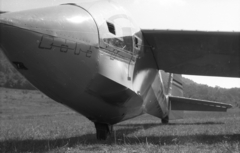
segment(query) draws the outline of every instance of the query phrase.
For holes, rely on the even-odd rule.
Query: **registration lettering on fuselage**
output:
[[[90,58],[92,54],[91,45],[83,43],[81,43],[74,41],[62,38],[52,36],[48,35],[43,35],[41,39],[38,47],[41,49],[45,49],[52,50],[54,48],[56,48],[60,50],[58,51],[65,53],[69,52],[73,52],[74,55],[80,55],[81,53],[85,54],[86,57]]]

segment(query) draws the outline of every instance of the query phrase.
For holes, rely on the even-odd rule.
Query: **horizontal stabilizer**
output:
[[[227,111],[227,109],[232,107],[232,105],[218,102],[208,101],[204,100],[192,99],[188,98],[180,97],[169,96],[169,99],[171,103],[171,110],[175,110],[192,111],[222,111]]]

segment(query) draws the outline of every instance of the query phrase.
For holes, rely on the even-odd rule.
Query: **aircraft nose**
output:
[[[0,14],[0,24],[15,26],[19,26],[23,25],[23,20],[19,18],[18,13],[2,13],[4,14]]]
[[[4,14],[0,14],[0,22],[1,26],[3,24],[11,25],[12,23],[11,19],[7,18],[5,13],[5,16]]]
[[[53,7],[36,9],[17,12],[6,13],[0,14],[0,24],[2,24],[30,30],[47,34],[53,35],[57,35],[61,34],[61,31],[67,30],[72,32],[73,35],[75,29],[69,29],[72,28],[77,28],[79,32],[80,31],[89,31],[87,30],[96,31],[96,25],[91,23],[89,23],[93,20],[90,14],[79,6],[69,5],[60,5],[62,6],[57,6]],[[87,22],[88,26],[83,26],[81,25],[86,24]]]
[[[34,86],[41,90],[54,99],[58,101],[63,101],[67,97],[71,97],[73,101],[77,101],[80,95],[75,93],[83,90],[96,71],[97,54],[98,44],[98,30],[93,18],[88,12],[80,7],[64,5],[52,7],[32,10],[10,13],[0,14],[0,46],[10,61]]]
[[[16,12],[0,14],[0,19],[1,31],[6,31],[9,27],[9,26],[17,28],[26,29],[30,30],[39,31],[42,26],[44,23],[40,21],[39,14],[35,11],[22,11],[20,12]]]

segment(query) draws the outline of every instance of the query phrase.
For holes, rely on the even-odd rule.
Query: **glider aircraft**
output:
[[[170,119],[178,119],[183,117],[184,111],[226,111],[232,105],[217,102],[193,99],[183,97],[183,85],[180,74],[212,76],[240,77],[240,32],[183,31],[179,30],[162,30],[140,29],[125,9],[110,1],[100,1],[84,3],[68,3],[56,6],[13,12],[1,13],[0,18],[0,45],[6,56],[19,72],[24,76],[38,89],[54,100],[67,106],[85,116],[95,124],[97,140],[105,140],[112,131],[114,124],[146,113],[160,118],[163,123],[168,123]]]

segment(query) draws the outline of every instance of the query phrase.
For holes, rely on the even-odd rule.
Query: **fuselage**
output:
[[[144,37],[127,12],[119,6],[111,2],[102,1],[95,3],[71,4],[66,4],[58,6],[12,13],[8,13],[1,16],[0,20],[1,30],[1,37],[0,41],[1,47],[11,62],[33,85],[51,98],[75,110],[95,122],[114,124],[127,119],[146,113],[162,118],[168,114],[168,104],[164,87],[164,72],[158,70],[155,60],[150,47],[143,44]]]

